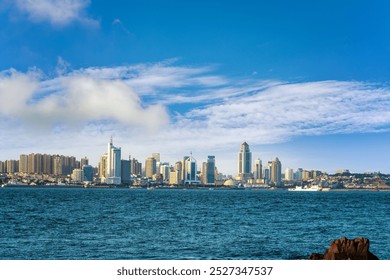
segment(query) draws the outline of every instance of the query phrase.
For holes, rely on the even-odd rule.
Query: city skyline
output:
[[[263,183],[263,180],[279,183],[283,180],[302,180],[302,172],[311,172],[328,174],[355,173],[377,173],[378,171],[352,172],[348,169],[338,169],[333,172],[328,172],[310,167],[303,168],[301,167],[292,168],[289,166],[283,166],[278,157],[273,160],[262,159],[258,158],[252,161],[252,154],[249,144],[245,142],[240,145],[236,164],[238,168],[235,173],[225,173],[220,170],[216,164],[216,157],[213,155],[208,155],[206,159],[201,160],[202,164],[200,167],[190,151],[189,155],[182,155],[182,160],[178,159],[171,162],[161,159],[161,153],[150,153],[153,155],[140,159],[129,156],[124,158],[121,154],[121,147],[114,147],[112,135],[109,140],[107,152],[102,154],[99,161],[96,165],[90,165],[90,159],[86,156],[78,158],[72,155],[67,155],[39,153],[20,154],[17,159],[12,159],[0,160],[0,171],[5,167],[6,173],[61,175],[65,176],[70,175],[74,169],[78,170],[83,169],[83,165],[96,168],[97,172],[95,177],[104,183],[111,184],[121,184],[121,179],[127,178],[131,175],[141,175],[147,178],[154,178],[155,175],[161,175],[167,179],[171,176],[170,172],[181,171],[177,175],[180,180],[191,182],[206,182],[206,184],[214,178],[216,174],[212,171],[217,171],[224,179],[231,178],[243,182],[251,180],[256,184]],[[124,178],[123,175],[127,169],[130,171]],[[6,170],[10,167],[14,171]],[[142,167],[143,160],[146,164]],[[141,165],[137,167],[133,164]],[[123,169],[124,163],[126,167]],[[180,163],[180,167],[176,166]]]
[[[0,160],[18,159],[20,154],[38,153],[71,155],[79,158],[88,156],[92,165],[97,166],[108,138],[112,135],[121,148],[122,158],[132,156],[142,162],[153,153],[160,152],[162,160],[173,164],[191,151],[204,162],[209,154],[215,156],[217,168],[224,174],[237,175],[237,147],[245,141],[251,145],[252,159],[264,159],[263,166],[278,156],[284,167],[313,169],[331,173],[339,169],[348,169],[352,172],[375,172],[390,173],[386,155],[390,154],[390,107],[389,66],[390,20],[385,13],[390,5],[384,1],[369,6],[359,1],[338,3],[334,0],[312,6],[310,1],[280,1],[273,3],[246,0],[238,2],[206,1],[187,3],[180,1],[148,1],[134,4],[124,0],[108,4],[101,0],[41,1],[42,5],[19,1],[0,1],[0,42],[2,49],[0,56]]]

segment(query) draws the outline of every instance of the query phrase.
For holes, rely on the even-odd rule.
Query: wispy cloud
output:
[[[250,79],[235,79],[214,74],[214,67],[199,67],[177,66],[171,63],[144,64],[118,67],[85,68],[67,72],[62,67],[58,77],[48,78],[38,70],[23,73],[13,70],[0,72],[0,116],[8,121],[0,123],[0,129],[9,130],[8,136],[1,135],[0,140],[6,142],[10,135],[23,135],[14,140],[22,147],[33,127],[46,129],[44,140],[39,144],[63,146],[75,150],[82,142],[83,155],[90,149],[97,156],[96,147],[104,143],[112,133],[122,147],[130,153],[144,157],[155,151],[160,152],[173,162],[191,150],[218,155],[234,159],[241,141],[247,141],[252,145],[280,143],[301,135],[327,135],[331,134],[379,132],[390,130],[390,90],[387,86],[354,81],[324,81],[293,83],[293,82]],[[69,65],[61,59],[61,65]]]
[[[120,19],[117,18],[113,20],[112,25],[115,26],[119,26],[120,28],[125,34],[130,35],[131,33],[124,25]]]
[[[99,22],[91,18],[86,15],[86,9],[90,4],[90,0],[14,0],[13,4],[19,11],[27,15],[30,20],[36,22],[48,22],[55,26],[64,26],[74,22],[77,22],[85,25],[97,27]]]

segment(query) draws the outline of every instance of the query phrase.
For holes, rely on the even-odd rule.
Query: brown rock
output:
[[[309,258],[312,260],[378,260],[378,257],[377,257],[369,251],[369,240],[366,238],[357,238],[349,240],[345,237],[341,238],[342,239],[335,240],[331,243],[329,248],[326,250],[324,254],[313,253]]]

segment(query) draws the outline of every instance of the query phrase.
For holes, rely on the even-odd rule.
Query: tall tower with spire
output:
[[[189,184],[187,185],[195,184],[199,184],[200,182],[197,177],[197,163],[195,159],[192,155],[192,152],[190,152],[190,156],[185,158],[184,165],[184,184]]]
[[[107,184],[112,184],[117,185],[121,184],[121,148],[118,148],[113,145],[113,140],[111,135],[110,141],[108,144],[107,158],[106,179]]]
[[[245,181],[251,178],[252,178],[252,169],[251,171],[252,163],[252,153],[250,152],[249,145],[245,142],[241,144],[240,151],[238,155],[238,177],[239,177],[241,181]]]

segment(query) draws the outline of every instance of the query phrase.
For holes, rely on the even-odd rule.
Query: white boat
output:
[[[13,179],[11,180],[10,180],[6,183],[2,185],[2,187],[13,186],[28,186],[28,184],[26,183],[24,183],[20,181],[18,181],[14,179]]]
[[[304,187],[300,186],[296,186],[295,188],[289,188],[288,191],[320,191],[323,189],[317,185],[311,185],[313,186],[308,186]]]

